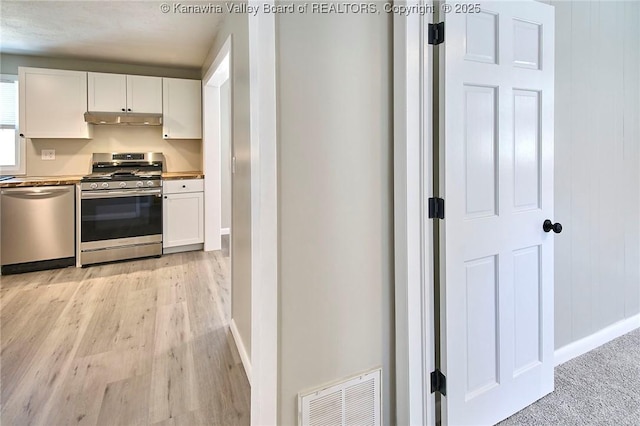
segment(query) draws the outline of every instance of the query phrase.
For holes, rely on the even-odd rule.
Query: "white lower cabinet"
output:
[[[163,248],[165,253],[201,249],[204,242],[204,197],[202,179],[186,179],[188,180],[165,181],[163,189]]]

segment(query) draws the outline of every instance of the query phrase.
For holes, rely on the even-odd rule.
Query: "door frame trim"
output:
[[[422,17],[418,14],[394,15],[394,192],[395,278],[396,386],[397,424],[412,424],[435,425],[435,397],[430,391],[429,376],[435,365],[434,354],[433,244],[432,227],[427,215],[427,202],[432,190],[431,143],[431,120],[424,119],[431,116],[431,77],[432,51],[426,43],[425,30],[433,15],[428,13]],[[426,6],[433,5],[432,1],[408,0],[403,3],[409,6]]]
[[[249,4],[257,9],[258,13],[249,15],[250,105],[251,228],[251,354],[252,374],[251,397],[251,425],[278,425],[278,376],[278,255],[277,130],[276,39],[275,14],[266,14],[263,5],[274,5],[274,0],[249,0]]]
[[[221,224],[222,210],[221,165],[223,160],[221,156],[221,121],[220,88],[224,81],[230,81],[230,118],[233,123],[233,73],[231,69],[232,58],[232,36],[229,35],[220,49],[201,81],[202,87],[203,119],[203,159],[205,206],[204,251],[221,250]],[[228,75],[226,80],[217,82],[215,76],[223,72],[221,68],[226,57],[228,57]],[[231,125],[230,133],[231,145],[233,144],[233,125]]]

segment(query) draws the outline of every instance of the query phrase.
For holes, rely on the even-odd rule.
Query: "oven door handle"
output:
[[[148,196],[152,195],[157,197],[161,197],[162,193],[162,189],[155,189],[151,190],[134,190],[112,191],[81,191],[81,199],[100,199],[111,198],[134,197]]]

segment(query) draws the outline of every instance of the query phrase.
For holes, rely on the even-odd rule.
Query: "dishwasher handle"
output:
[[[37,198],[61,194],[69,193],[73,188],[44,187],[36,189],[25,189],[21,188],[9,189],[4,189],[0,192],[2,195],[13,196],[25,197],[30,198]]]

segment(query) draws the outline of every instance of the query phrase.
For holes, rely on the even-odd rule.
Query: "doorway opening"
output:
[[[251,388],[251,424],[277,424],[278,372],[278,341],[277,228],[276,71],[276,38],[274,14],[260,13],[248,16],[247,33],[242,30],[244,23],[239,14],[228,15],[237,19],[229,26],[238,25],[238,31],[232,31],[215,54],[215,58],[203,77],[203,108],[204,118],[203,151],[205,179],[205,250],[221,250],[222,214],[219,203],[221,199],[220,148],[220,87],[215,77],[224,61],[228,63],[228,76],[232,110],[241,111],[231,114],[232,129],[230,133],[231,177],[232,200],[230,238],[231,268],[231,303],[232,309],[230,327]],[[244,84],[247,76],[250,84]],[[243,330],[242,337],[237,330]]]
[[[231,232],[232,184],[232,167],[233,151],[232,147],[231,100],[230,52],[224,52],[224,57],[207,83],[207,86],[211,87],[214,95],[211,101],[216,103],[217,114],[212,119],[217,122],[217,134],[219,153],[218,171],[220,190],[219,202],[220,216],[220,244],[225,255],[230,255]]]
[[[204,119],[203,164],[205,172],[205,250],[221,250],[224,257],[229,259],[230,319],[230,330],[234,339],[248,379],[251,384],[251,369],[250,354],[243,342],[236,324],[233,306],[234,289],[233,244],[233,176],[235,172],[235,154],[233,132],[233,79],[231,66],[232,62],[232,41],[230,35],[225,41],[208,71],[203,79],[203,105]]]
[[[205,251],[217,250],[221,249],[230,254],[230,238],[232,226],[231,220],[232,198],[232,173],[233,141],[231,124],[232,116],[232,98],[231,94],[232,78],[230,67],[231,61],[231,38],[228,37],[209,70],[203,79],[203,129],[204,133],[203,150],[203,166],[205,174]]]

